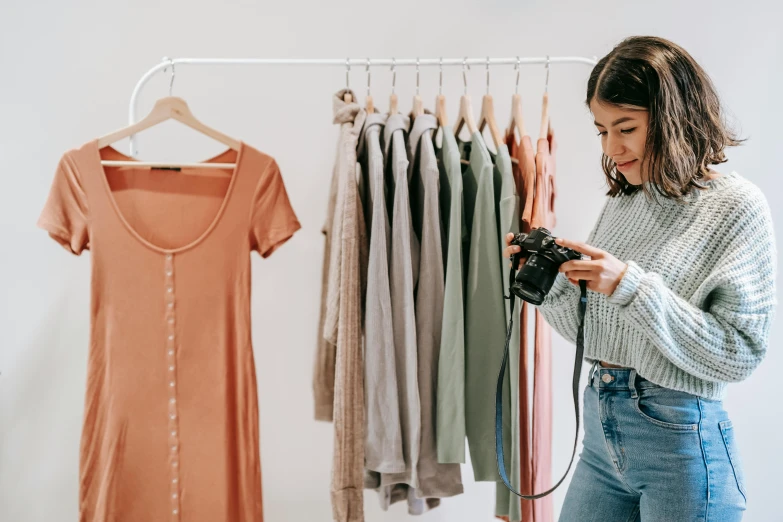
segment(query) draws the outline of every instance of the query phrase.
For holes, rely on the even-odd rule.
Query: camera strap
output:
[[[510,319],[505,344],[504,353],[497,383],[495,405],[496,409],[495,418],[495,437],[497,462],[499,474],[508,489],[516,495],[524,499],[533,500],[545,497],[557,489],[567,476],[572,466],[576,454],[580,424],[579,385],[584,349],[584,318],[586,310],[587,296],[586,280],[579,280],[581,295],[578,305],[579,323],[572,386],[576,425],[576,429],[573,452],[568,468],[563,476],[551,489],[538,494],[524,495],[518,492],[510,483],[506,471],[503,447],[503,428],[502,413],[503,407],[502,403],[504,378],[509,356],[509,345],[513,326],[515,294],[509,290],[510,308]],[[512,268],[509,281],[514,281],[514,268]]]

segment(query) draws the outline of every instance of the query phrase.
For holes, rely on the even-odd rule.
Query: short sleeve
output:
[[[286,189],[277,163],[273,159],[260,177],[253,197],[251,213],[250,232],[251,249],[256,251],[265,258],[272,254],[275,250],[289,239],[301,226],[290,203]]]
[[[37,222],[37,226],[47,231],[52,238],[73,254],[80,255],[82,251],[89,248],[89,215],[86,194],[79,173],[73,160],[66,154],[61,158],[57,167],[47,200]]]

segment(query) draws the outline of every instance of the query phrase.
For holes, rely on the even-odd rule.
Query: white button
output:
[[[167,254],[166,257],[167,260],[171,260],[172,258],[172,254]]]
[[[172,436],[176,437],[176,431],[172,431],[171,434]]]
[[[175,367],[176,366],[171,365],[173,366],[169,366],[169,370],[172,371],[174,371]]]
[[[175,499],[176,499],[178,495],[176,494],[178,493],[174,493],[173,495],[172,493],[172,498]]]
[[[173,381],[172,380],[169,384],[170,387],[174,387],[175,386],[175,382]]]
[[[170,340],[174,340],[174,335],[169,335],[168,338]]]
[[[176,418],[176,414],[171,414],[170,417],[172,420]]]
[[[168,305],[169,308],[173,308],[174,304],[173,302],[169,302]]]
[[[167,290],[168,293],[173,293],[173,289],[172,287],[168,287]]]
[[[178,464],[175,460],[172,465],[176,468],[178,465]]]
[[[168,353],[168,354],[172,356],[174,355],[174,351],[173,350],[169,350]]]
[[[166,275],[169,276],[171,276],[173,272],[171,270],[167,270],[169,271],[166,271]]]
[[[170,398],[170,403],[174,404],[176,401],[176,399],[172,398],[171,400]]]
[[[174,319],[173,318],[169,318],[168,321],[171,325],[172,324],[174,323]]]
[[[176,451],[177,447],[176,445],[173,445],[171,449],[173,450],[171,451]]]
[[[613,381],[614,379],[615,378],[611,375],[607,373],[604,373],[601,379],[605,383],[609,383]]]
[[[176,509],[175,510],[174,508],[173,513],[175,516],[178,512],[178,510]]]
[[[177,482],[178,484],[178,480],[179,479],[176,478],[172,479],[172,483],[176,484]]]

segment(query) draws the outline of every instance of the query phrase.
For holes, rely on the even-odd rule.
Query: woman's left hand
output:
[[[590,260],[571,260],[560,265],[559,271],[564,273],[570,282],[578,286],[578,280],[586,280],[588,289],[610,296],[614,291],[624,275],[627,268],[627,264],[619,260],[607,252],[584,243],[569,240],[562,238],[556,238],[556,244],[570,248],[584,255],[590,256]]]

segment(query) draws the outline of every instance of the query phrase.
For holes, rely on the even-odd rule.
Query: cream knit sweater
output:
[[[628,270],[611,297],[588,290],[588,306],[585,318],[585,359],[589,362],[599,360],[635,368],[639,375],[662,386],[695,394],[710,399],[724,399],[727,383],[741,381],[749,376],[765,357],[770,327],[775,314],[777,253],[770,211],[766,198],[756,185],[734,172],[706,182],[710,189],[688,195],[684,204],[664,198],[654,202],[641,192],[608,198],[586,243],[606,251],[628,264]],[[575,342],[578,326],[577,308],[579,289],[560,273],[540,309],[548,323],[566,339]]]

